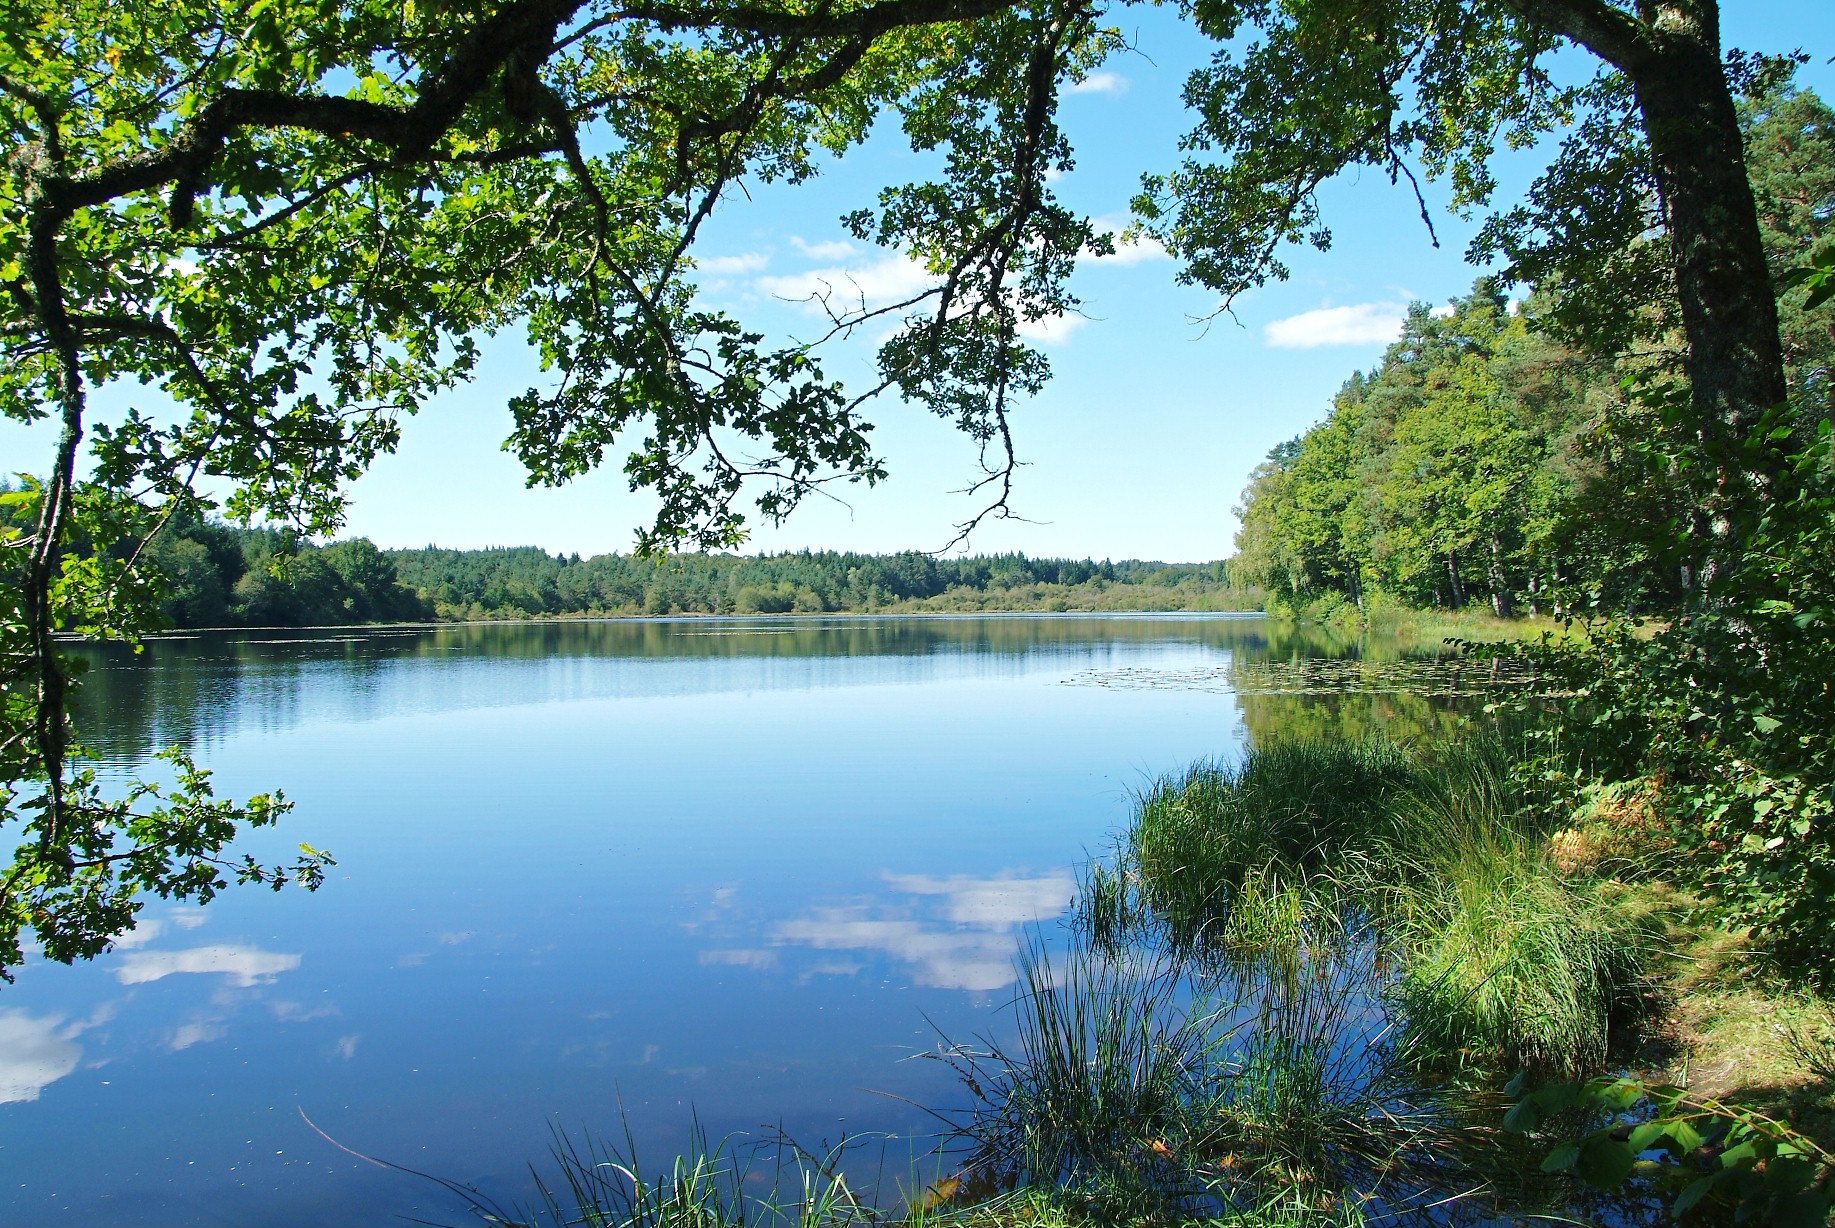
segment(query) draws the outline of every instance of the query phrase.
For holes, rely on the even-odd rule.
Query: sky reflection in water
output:
[[[1224,690],[1065,685],[1093,670],[1207,671],[1301,652],[1261,622],[1219,618],[1055,619],[644,621],[464,628],[414,633],[190,637],[157,644],[140,658],[101,652],[86,682],[86,740],[113,775],[174,740],[197,750],[225,796],[282,788],[298,809],[247,851],[279,859],[304,839],[339,859],[319,894],[232,892],[203,910],[149,903],[142,926],[91,966],[29,965],[0,996],[0,1167],[5,1223],[351,1223],[414,1215],[456,1220],[454,1204],[429,1185],[364,1164],[317,1137],[300,1114],[352,1148],[517,1198],[547,1146],[549,1123],[616,1134],[621,1109],[652,1164],[681,1148],[695,1114],[712,1136],[774,1124],[809,1142],[868,1128],[896,1133],[887,1161],[901,1170],[932,1123],[906,1100],[947,1107],[960,1099],[941,1064],[899,1059],[992,1028],[1014,980],[1013,953],[1026,925],[1051,926],[1072,900],[1075,867],[1126,821],[1130,796],[1152,776],[1236,751],[1245,732],[1236,697]]]

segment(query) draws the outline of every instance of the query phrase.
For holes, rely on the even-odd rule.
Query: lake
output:
[[[952,1108],[964,1099],[944,1064],[915,1056],[1000,1028],[1026,927],[1053,928],[1072,901],[1079,863],[1104,852],[1148,781],[1273,735],[1436,737],[1474,684],[1458,676],[1250,615],[641,620],[199,635],[156,640],[141,654],[90,647],[80,733],[105,778],[122,778],[170,743],[194,751],[224,797],[282,788],[296,810],[241,847],[275,861],[305,840],[338,859],[319,893],[233,889],[204,909],[149,901],[139,926],[104,957],[72,969],[31,960],[0,994],[0,1222],[11,1224],[333,1224],[466,1219],[465,1205],[430,1182],[374,1166],[330,1143],[519,1200],[557,1128],[631,1138],[653,1167],[682,1150],[696,1121],[712,1137],[780,1129],[808,1145],[873,1131],[879,1170],[901,1178],[932,1144],[936,1121],[917,1106]]]

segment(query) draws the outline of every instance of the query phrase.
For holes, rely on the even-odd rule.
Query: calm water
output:
[[[247,851],[282,861],[302,839],[339,859],[319,893],[232,891],[204,910],[153,903],[114,953],[75,969],[32,963],[0,995],[0,1216],[15,1224],[330,1224],[464,1218],[463,1206],[427,1183],[371,1166],[331,1146],[304,1118],[350,1148],[518,1199],[555,1126],[618,1133],[620,1110],[652,1165],[679,1151],[695,1117],[712,1136],[779,1125],[805,1143],[882,1130],[891,1168],[924,1151],[935,1123],[907,1102],[949,1107],[963,1100],[943,1065],[911,1056],[998,1027],[1023,927],[1053,924],[1071,902],[1076,864],[1105,850],[1146,780],[1283,730],[1350,737],[1379,725],[1424,737],[1449,720],[1446,701],[1374,665],[1364,695],[1282,683],[1347,650],[1244,616],[629,621],[402,632],[209,635],[160,641],[140,656],[97,651],[84,688],[84,741],[115,776],[172,742],[194,750],[229,797],[281,787],[298,808]]]

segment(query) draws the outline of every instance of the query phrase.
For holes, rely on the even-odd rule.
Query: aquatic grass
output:
[[[1650,968],[1663,940],[1658,919],[1622,905],[1610,892],[1563,875],[1545,832],[1548,817],[1524,805],[1512,779],[1508,748],[1497,738],[1482,738],[1448,750],[1433,772],[1397,800],[1392,837],[1375,858],[1391,881],[1385,912],[1389,940],[1407,967],[1396,990],[1410,1040],[1421,1060],[1451,1065],[1522,1066],[1550,1074],[1574,1075],[1598,1069],[1606,1062],[1616,1032],[1637,1022],[1646,1010]]]
[[[1190,942],[1222,927],[1240,906],[1291,905],[1293,898],[1265,889],[1268,880],[1333,895],[1336,869],[1385,837],[1395,796],[1414,785],[1421,771],[1406,751],[1392,743],[1375,740],[1344,744],[1310,741],[1278,742],[1251,749],[1239,766],[1200,764],[1183,775],[1156,782],[1138,801],[1136,819],[1122,846],[1116,869],[1137,875],[1147,904],[1177,936]]]
[[[1517,777],[1518,750],[1503,732],[1488,731],[1438,749],[1429,762],[1380,741],[1334,746],[1299,741],[1254,747],[1234,769],[1205,764],[1155,785],[1139,801],[1136,821],[1107,869],[1088,873],[1077,921],[1092,934],[1133,931],[1222,969],[1256,961],[1301,963],[1347,933],[1376,944],[1397,969],[1392,989],[1409,1051],[1421,1064],[1460,1067],[1524,1064],[1553,1073],[1579,1073],[1603,1064],[1615,1038],[1649,1012],[1649,969],[1663,944],[1659,920],[1624,907],[1609,889],[1566,870],[1548,836],[1559,827],[1546,804]]]
[[[653,1176],[641,1164],[627,1122],[621,1147],[593,1134],[572,1135],[556,1127],[549,1155],[558,1176],[530,1166],[537,1196],[534,1204],[510,1210],[473,1188],[435,1177],[437,1182],[462,1198],[479,1220],[512,1228],[858,1228],[885,1218],[850,1186],[840,1164],[845,1153],[860,1140],[851,1138],[817,1156],[782,1134],[745,1145],[736,1134],[711,1142],[697,1122],[691,1131],[689,1147]]]
[[[1022,954],[1012,1042],[945,1049],[976,1103],[956,1124],[969,1149],[967,1168],[1008,1189],[1054,1189],[1105,1223],[1141,1221],[1350,1224],[1380,1205],[1384,1216],[1431,1201],[1447,1191],[1428,1175],[1451,1163],[1446,1112],[1395,1057],[1380,955],[1370,942],[1340,941],[1309,945],[1298,961],[1250,961],[1226,972],[1140,945],[1118,949],[1079,945],[1050,956],[1035,939]]]
[[[956,1128],[972,1146],[967,1168],[993,1174],[1011,1186],[1068,1189],[1103,1198],[1105,1203],[1180,1200],[1203,1188],[1191,1166],[1191,1136],[1214,1116],[1224,1049],[1234,1026],[1227,1018],[1233,1003],[1217,1004],[1193,990],[1176,961],[1135,946],[1106,951],[1080,947],[1054,961],[1035,936],[1018,956],[1020,989],[1014,1004],[1015,1038],[1006,1044],[983,1039],[976,1047],[950,1046],[942,1055],[957,1071],[976,1104]]]
[[[1533,859],[1469,852],[1449,868],[1449,880],[1438,893],[1415,892],[1400,942],[1408,948],[1407,968],[1398,986],[1398,1006],[1422,1061],[1496,1069],[1520,1065],[1547,1074],[1576,1075],[1603,1067],[1617,1031],[1639,1018],[1652,934],[1624,924],[1613,910],[1564,884]]]

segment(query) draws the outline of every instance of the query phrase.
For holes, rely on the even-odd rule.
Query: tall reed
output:
[[[1365,942],[1322,943],[1293,966],[1272,962],[1240,965],[1221,981],[1207,968],[1144,946],[1075,945],[1053,957],[1035,940],[1023,955],[1012,1039],[948,1052],[976,1102],[958,1126],[971,1145],[969,1167],[1009,1187],[1058,1189],[1104,1222],[1223,1219],[1246,1223],[1333,1224],[1360,1222],[1373,1207],[1388,1215],[1429,1200],[1423,1173],[1445,1141],[1433,1095],[1397,1078],[1375,950]]]

